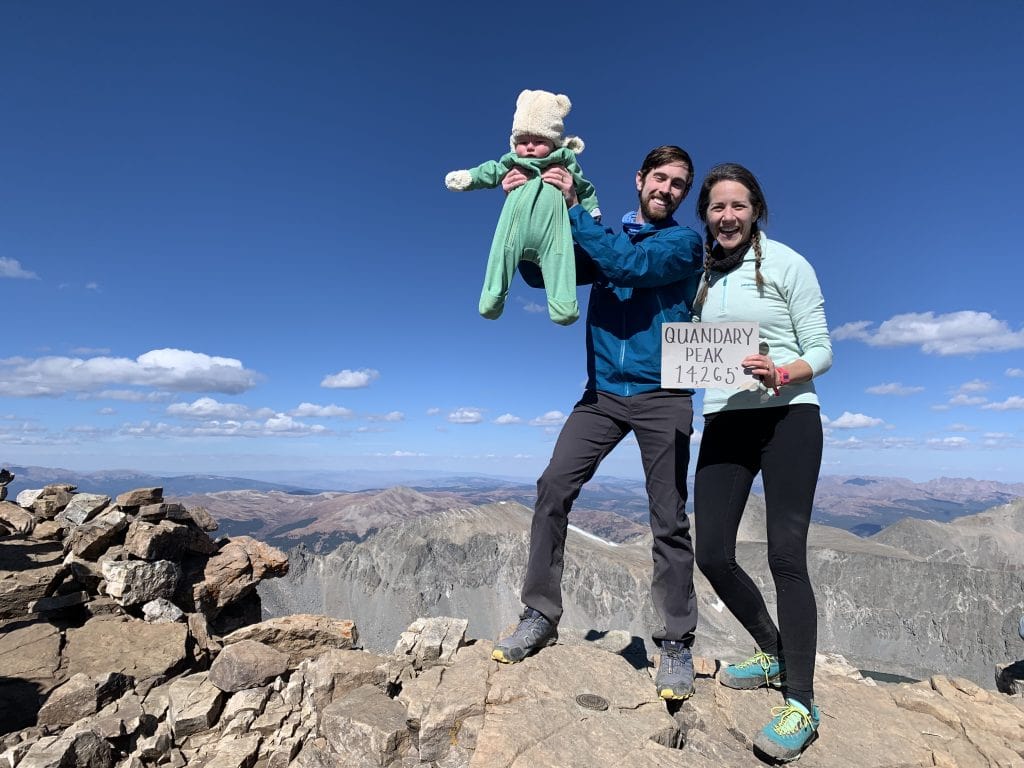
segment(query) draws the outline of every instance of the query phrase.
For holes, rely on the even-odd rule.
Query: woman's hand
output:
[[[766,388],[777,388],[784,382],[779,382],[777,368],[770,356],[761,354],[756,354],[745,357],[741,363],[745,373],[751,375],[760,380]]]

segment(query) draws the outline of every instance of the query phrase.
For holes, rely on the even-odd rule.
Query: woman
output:
[[[830,368],[832,356],[821,292],[813,269],[803,257],[760,232],[769,212],[757,178],[743,166],[729,163],[711,169],[699,192],[698,215],[706,226],[705,271],[696,304],[702,322],[758,321],[761,335],[760,353],[743,359],[744,371],[758,380],[751,389],[707,389],[704,399],[705,422],[694,484],[697,563],[727,607],[753,636],[759,651],[750,659],[724,668],[718,680],[729,687],[750,689],[781,683],[786,705],[772,709],[773,718],[754,739],[755,748],[780,761],[795,760],[816,737],[820,714],[813,702],[813,677],[816,646],[816,605],[807,570],[806,543],[823,444],[819,406],[812,379]],[[779,627],[774,624],[759,590],[735,560],[737,532],[752,481],[761,471],[766,503],[768,558],[777,593]]]

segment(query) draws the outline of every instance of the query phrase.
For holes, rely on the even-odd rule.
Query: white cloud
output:
[[[885,347],[918,346],[924,353],[948,356],[1012,350],[1024,348],[1024,329],[1013,331],[1004,321],[998,320],[989,313],[968,310],[937,315],[932,312],[899,314],[883,322],[872,332],[872,321],[858,321],[838,327],[832,333],[833,338],[839,340],[859,340],[871,346]]]
[[[913,394],[924,391],[924,387],[918,386],[907,386],[897,382],[885,383],[869,387],[865,391],[870,394],[881,395],[889,395],[904,396]]]
[[[949,426],[946,430],[953,432],[972,432],[977,430],[977,428],[963,423],[954,423]]]
[[[441,411],[441,409],[437,407],[431,407],[427,409],[426,414],[431,416],[438,415]]]
[[[483,413],[482,409],[471,407],[462,407],[451,412],[446,416],[448,422],[459,424],[471,424],[480,423],[483,419]]]
[[[906,448],[914,446],[917,442],[916,438],[902,437],[884,437],[881,441],[882,448],[891,449]]]
[[[548,310],[546,307],[535,302],[530,301],[522,306],[525,312],[538,314],[540,313],[544,313]]]
[[[303,402],[296,408],[289,412],[289,415],[298,417],[315,418],[329,418],[334,417],[347,419],[352,418],[353,413],[350,409],[335,405],[319,405],[307,402]]]
[[[100,288],[98,283],[94,281],[89,282],[84,285],[87,290],[99,292]]]
[[[1000,403],[989,403],[982,406],[982,410],[994,410],[998,411],[1017,410],[1024,410],[1024,397],[1016,396],[1012,396]]]
[[[957,388],[956,392],[961,393],[965,393],[982,392],[987,391],[991,388],[991,384],[979,379],[973,379],[961,385]]]
[[[523,423],[521,418],[510,413],[506,413],[494,419],[493,423],[501,425],[516,424]]]
[[[174,393],[164,391],[144,392],[136,390],[101,390],[97,392],[77,394],[75,399],[82,400],[114,400],[130,402],[145,402],[156,403],[165,402],[174,398]]]
[[[396,450],[389,454],[376,454],[380,456],[387,456],[396,458],[425,457],[429,454],[411,451]]]
[[[267,408],[253,410],[241,404],[233,403],[223,403],[209,397],[201,397],[191,403],[180,402],[169,405],[166,410],[168,415],[189,419],[203,419],[207,420],[218,419],[234,420],[249,419],[266,419],[275,415],[274,410]]]
[[[308,425],[294,420],[292,417],[285,414],[278,414],[265,420],[264,427],[267,433],[278,434],[290,434],[297,435],[314,434],[326,432],[326,428],[320,425]]]
[[[403,412],[395,410],[384,414],[371,414],[366,416],[366,420],[373,422],[400,422],[404,420],[405,416]]]
[[[980,405],[987,402],[987,398],[978,396],[971,396],[964,394],[957,394],[948,401],[948,405],[953,406],[969,406]]]
[[[854,436],[851,436],[843,440],[827,439],[827,443],[832,447],[843,449],[843,448],[856,449],[864,448],[868,445],[863,441]]]
[[[857,321],[855,322],[847,323],[831,330],[830,335],[833,340],[857,340],[866,341],[870,335],[867,330],[873,321]]]
[[[1010,368],[1005,371],[1005,375],[1009,377],[1018,378],[1024,378],[1024,369],[1018,368]]]
[[[568,417],[562,412],[557,410],[553,410],[533,419],[528,423],[532,426],[550,427],[562,425]]]
[[[184,426],[157,422],[144,421],[136,424],[126,423],[120,427],[119,434],[134,437],[240,437],[254,438],[265,437],[304,437],[329,433],[326,427],[301,423],[284,414],[276,414],[264,420],[211,419],[197,424]]]
[[[970,445],[970,441],[966,438],[958,436],[952,436],[954,437],[936,438],[930,439],[926,441],[926,445],[931,448],[946,450],[952,450],[965,448]]]
[[[100,415],[113,415],[117,413],[117,410],[111,407],[104,407],[99,409],[97,413]]]
[[[839,429],[854,429],[874,427],[884,424],[883,419],[872,417],[858,413],[851,413],[847,411],[837,418],[826,423],[830,428]]]
[[[369,386],[369,384],[379,378],[379,371],[372,369],[353,370],[345,369],[337,373],[328,375],[321,381],[320,386],[327,388],[361,388]]]
[[[68,428],[66,431],[76,436],[83,436],[96,438],[112,434],[113,430],[106,428],[102,428],[92,425],[76,425]]]
[[[238,360],[177,349],[161,349],[148,352],[134,359],[101,356],[87,359],[51,356],[33,359],[19,358],[0,359],[0,395],[18,397],[45,396],[60,396],[67,393],[90,392],[111,384],[144,387],[155,387],[178,391],[209,391],[237,395],[255,386],[256,374],[245,369]]]
[[[0,278],[25,279],[39,279],[35,273],[24,269],[16,258],[0,257]]]

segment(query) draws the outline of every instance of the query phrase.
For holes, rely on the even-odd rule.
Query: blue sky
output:
[[[770,211],[768,234],[806,255],[818,271],[834,341],[835,367],[818,382],[826,425],[825,473],[1024,480],[1024,315],[1019,295],[1024,113],[1018,82],[1024,67],[1024,5],[1016,0],[832,3],[740,2],[726,4],[668,3],[658,11],[600,3],[543,20],[544,6],[503,6],[501,14],[479,3],[6,2],[0,5],[0,280],[5,321],[0,360],[0,462],[74,468],[228,473],[280,469],[437,469],[534,478],[585,381],[583,324],[555,326],[541,309],[543,294],[516,281],[504,317],[486,322],[475,312],[488,248],[502,200],[500,191],[448,193],[443,174],[505,153],[516,96],[523,87],[565,92],[574,101],[566,129],[587,141],[580,160],[611,222],[636,202],[632,178],[648,148],[674,142],[692,152],[699,177],[718,161],[741,161],[763,181]],[[640,476],[639,453],[628,443],[607,459],[606,474]],[[679,222],[695,226],[693,195],[679,209]]]

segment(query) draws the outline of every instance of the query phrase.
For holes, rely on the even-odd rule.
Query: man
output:
[[[588,371],[586,390],[562,428],[548,467],[540,477],[532,526],[529,561],[521,598],[526,608],[514,633],[496,643],[492,658],[502,662],[516,662],[557,640],[557,625],[562,613],[561,580],[569,511],[583,484],[592,477],[602,459],[632,431],[636,436],[645,473],[653,538],[652,599],[663,626],[652,634],[662,651],[655,683],[662,699],[686,699],[694,692],[691,647],[698,617],[693,582],[693,550],[685,508],[689,440],[692,429],[692,391],[660,389],[661,323],[689,321],[702,265],[702,241],[695,231],[677,224],[671,217],[690,189],[694,169],[689,155],[677,146],[662,146],[650,151],[635,178],[640,208],[624,216],[621,235],[600,226],[579,204],[570,174],[562,168],[548,168],[541,177],[558,188],[566,199],[574,242],[578,247],[578,280],[592,283],[586,327]],[[525,262],[520,269],[528,284],[542,286],[538,267]],[[506,192],[524,183],[528,177],[514,169],[502,183]]]

